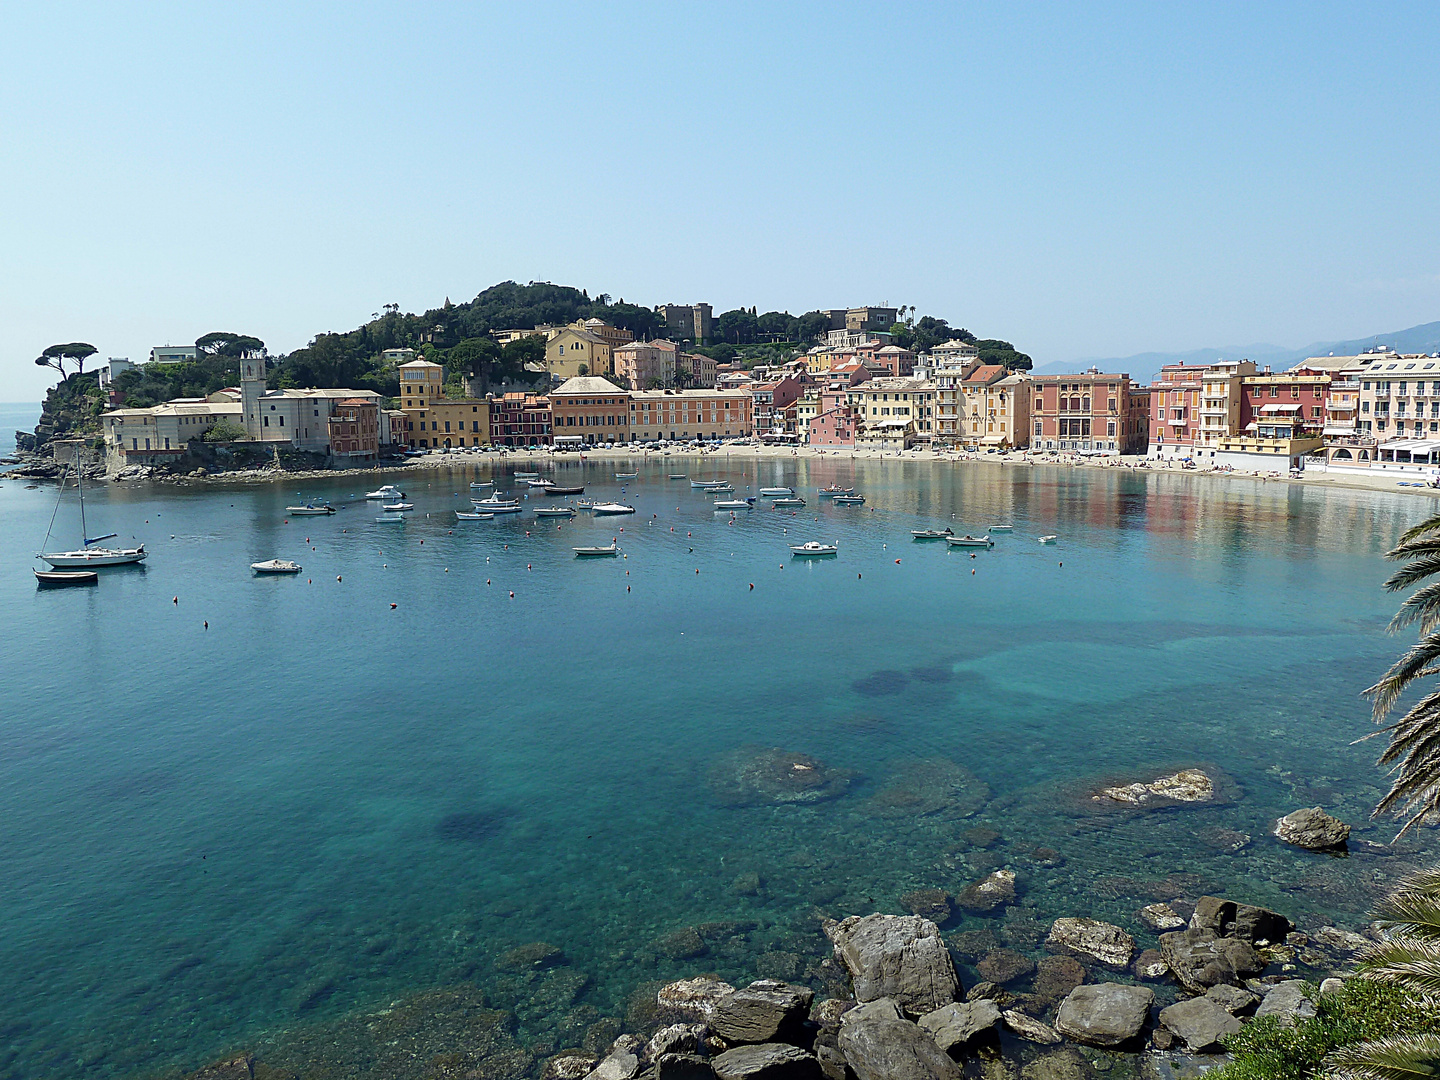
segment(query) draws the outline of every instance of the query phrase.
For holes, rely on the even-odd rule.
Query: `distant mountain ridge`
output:
[[[1314,356],[1358,354],[1365,349],[1383,345],[1402,353],[1429,353],[1440,351],[1440,320],[1397,331],[1344,341],[1317,342],[1300,349],[1292,349],[1265,343],[1223,348],[1204,348],[1182,353],[1147,352],[1125,357],[1088,357],[1069,362],[1052,362],[1034,367],[1032,375],[1076,374],[1093,366],[1103,371],[1128,373],[1135,382],[1149,383],[1165,364],[1209,364],[1221,359],[1249,359],[1262,366],[1267,365],[1278,370]]]

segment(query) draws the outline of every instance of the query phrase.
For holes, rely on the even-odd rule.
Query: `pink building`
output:
[[[884,367],[889,374],[894,377],[908,377],[913,374],[915,363],[915,352],[893,345],[889,345],[874,351],[874,363]]]
[[[1182,363],[1164,366],[1150,386],[1150,424],[1149,455],[1156,458],[1190,458],[1194,450],[1201,419],[1201,398],[1206,365],[1186,365]]]

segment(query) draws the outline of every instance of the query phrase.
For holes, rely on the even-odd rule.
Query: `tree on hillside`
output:
[[[995,339],[983,339],[975,342],[978,352],[978,357],[982,363],[1001,365],[1010,370],[1030,370],[1033,365],[1032,358],[1026,354],[1018,352],[1011,343]]]
[[[538,335],[532,335],[509,342],[501,348],[501,361],[499,368],[502,376],[532,382],[534,373],[529,371],[527,365],[543,365],[545,358],[545,338]]]
[[[266,352],[265,343],[256,337],[228,332],[211,332],[197,339],[195,344],[198,351],[209,356],[231,358],[235,359],[264,356]]]
[[[45,349],[35,361],[37,366],[48,366],[58,371],[63,379],[66,375],[64,365],[66,361],[75,363],[75,374],[83,373],[84,361],[98,351],[94,346],[84,342],[74,342],[70,343],[53,345]]]
[[[758,318],[743,308],[724,312],[714,320],[714,326],[722,340],[734,344],[749,344],[754,343],[758,329]]]
[[[827,331],[829,323],[828,316],[818,311],[810,311],[798,317],[792,340],[805,344],[811,343],[817,340]]]

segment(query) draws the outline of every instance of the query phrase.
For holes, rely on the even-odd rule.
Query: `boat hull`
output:
[[[291,516],[315,516],[328,515],[336,513],[336,509],[329,507],[318,508],[310,507],[287,507],[286,512]]]
[[[256,574],[265,575],[278,575],[297,574],[301,572],[302,568],[299,564],[282,560],[272,560],[270,561],[251,564],[251,568]]]
[[[636,512],[635,507],[615,505],[611,506],[602,504],[592,508],[593,512],[598,516],[632,514]]]
[[[575,548],[574,550],[577,558],[586,558],[613,557],[617,555],[617,548],[612,547],[608,548]]]
[[[961,537],[947,537],[947,544],[952,547],[971,548],[988,548],[993,547],[993,542],[987,537],[983,538]]]
[[[544,488],[545,494],[549,496],[566,496],[583,494],[585,489],[583,485],[581,486],[566,487],[548,486]]]
[[[144,561],[149,555],[142,547],[134,549],[86,549],[77,551],[54,553],[42,553],[39,557],[55,569],[77,569],[136,564]]]
[[[98,584],[98,575],[95,571],[76,570],[68,571],[45,571],[33,570],[38,585],[49,588]]]

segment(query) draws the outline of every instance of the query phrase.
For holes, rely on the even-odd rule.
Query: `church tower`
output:
[[[267,380],[266,371],[266,362],[263,356],[245,356],[240,360],[241,374],[241,399],[244,423],[248,438],[253,441],[261,441],[261,397],[265,393]]]

